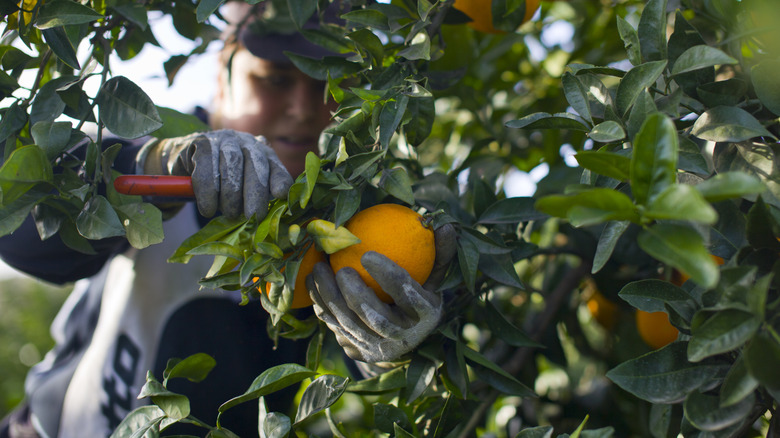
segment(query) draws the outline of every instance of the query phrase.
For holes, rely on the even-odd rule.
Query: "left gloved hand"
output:
[[[344,267],[335,275],[327,263],[318,263],[306,280],[307,288],[313,301],[315,313],[334,333],[338,342],[350,358],[369,363],[386,362],[396,360],[416,347],[432,332],[437,328],[443,312],[442,297],[436,290],[456,252],[455,229],[448,223],[435,231],[436,255],[433,271],[424,285],[420,285],[406,271],[384,255],[370,251],[363,255],[361,262],[365,268],[395,303],[389,304],[380,301],[373,290],[367,286],[354,269]]]

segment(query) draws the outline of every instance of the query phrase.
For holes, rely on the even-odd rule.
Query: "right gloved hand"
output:
[[[285,198],[294,180],[263,137],[232,130],[219,130],[209,132],[192,134],[188,136],[151,141],[143,147],[138,156],[139,173],[148,174],[191,176],[193,189],[200,214],[209,217],[214,216],[218,210],[228,218],[237,218],[242,212],[248,219],[254,215],[261,219],[267,214],[269,201],[273,198]]]

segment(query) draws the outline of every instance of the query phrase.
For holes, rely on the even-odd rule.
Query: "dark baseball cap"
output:
[[[345,21],[340,18],[341,5],[338,1],[330,4],[324,11],[314,11],[301,29],[297,28],[285,1],[267,0],[254,6],[240,1],[228,1],[219,11],[229,24],[223,33],[224,38],[236,38],[255,56],[275,62],[291,62],[285,51],[312,58],[320,59],[325,56],[342,56],[335,45],[327,44],[328,38],[316,38],[317,35],[323,35],[328,24],[343,25]],[[311,42],[315,38],[329,46]]]

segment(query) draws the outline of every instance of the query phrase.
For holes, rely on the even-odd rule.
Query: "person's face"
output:
[[[305,157],[308,152],[318,153],[318,140],[321,133],[331,120],[331,111],[335,111],[336,105],[332,100],[326,104],[324,100],[324,82],[313,79],[300,71],[291,64],[281,64],[258,58],[243,48],[236,51],[232,60],[232,70],[228,79],[228,70],[224,67],[220,73],[218,89],[215,96],[214,121],[215,128],[236,130],[264,136],[288,170],[294,177],[303,172],[305,165]]]

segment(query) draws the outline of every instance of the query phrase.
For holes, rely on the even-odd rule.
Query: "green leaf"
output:
[[[516,224],[530,221],[546,219],[547,215],[535,209],[534,204],[535,200],[530,197],[512,197],[499,200],[489,205],[478,218],[477,222],[483,224]]]
[[[678,148],[678,139],[675,126],[671,119],[660,113],[654,113],[647,118],[635,138],[630,170],[631,190],[638,205],[648,205],[653,199],[676,181]]]
[[[689,48],[676,59],[671,72],[673,76],[704,68],[727,64],[737,64],[738,61],[720,50],[706,45],[698,45]]]
[[[81,68],[79,63],[74,45],[70,40],[63,27],[53,27],[55,28],[43,29],[41,33],[45,41],[54,54],[64,63],[70,67],[78,70]]]
[[[469,291],[474,291],[480,256],[477,244],[471,240],[467,239],[458,239],[458,261],[465,285]]]
[[[219,408],[220,414],[233,407],[239,404],[262,397],[275,392],[306,379],[316,375],[316,372],[310,370],[300,365],[292,363],[288,363],[275,366],[267,369],[258,376],[243,395],[233,398],[222,404]]]
[[[394,168],[390,169],[383,169],[381,172],[381,177],[378,184],[378,187],[384,190],[389,194],[409,205],[413,205],[415,202],[411,180],[406,171],[402,168]]]
[[[396,406],[384,403],[373,403],[373,416],[375,427],[381,432],[390,434],[394,433],[396,427],[398,427],[402,430],[411,429],[413,428],[412,424],[404,410]]]
[[[777,72],[780,71],[780,59],[770,59],[761,62],[751,68],[751,78],[756,95],[764,106],[765,106],[776,115],[780,115],[780,84],[777,80]]]
[[[645,89],[654,85],[666,67],[667,60],[648,62],[637,66],[628,71],[618,86],[615,103],[617,112],[619,116],[625,116],[630,108]]]
[[[309,384],[301,397],[295,418],[294,424],[298,424],[313,415],[327,408],[336,402],[346,390],[349,383],[350,379],[336,375],[328,374],[319,377]]]
[[[652,200],[642,214],[643,217],[655,220],[688,220],[705,224],[710,225],[714,224],[718,218],[717,212],[715,210],[694,187],[686,184],[673,184],[668,186]]]
[[[717,202],[729,199],[743,197],[747,195],[762,193],[767,188],[760,179],[748,173],[737,171],[732,171],[718,174],[694,186],[708,202]]]
[[[168,262],[175,263],[187,263],[193,256],[188,252],[204,243],[215,241],[228,235],[246,223],[245,221],[237,220],[230,220],[223,216],[219,216],[209,221],[208,224],[186,239],[177,249],[171,257],[169,257]]]
[[[38,183],[43,182],[51,182],[53,178],[53,172],[50,164],[43,150],[35,145],[29,145],[14,150],[0,168],[0,205],[6,206],[13,202]]]
[[[714,314],[698,325],[693,326],[688,346],[688,356],[690,361],[698,362],[708,357],[734,350],[740,347],[753,337],[761,324],[761,320],[751,313],[736,309],[725,309]]]
[[[305,173],[306,177],[305,182],[305,189],[300,197],[300,204],[301,208],[305,208],[315,188],[320,171],[321,161],[318,155],[312,152],[307,152],[305,159]]]
[[[528,427],[523,429],[517,434],[515,438],[552,438],[552,434],[554,430],[552,426],[536,426],[534,427]]]
[[[391,370],[369,378],[350,383],[347,389],[348,391],[356,394],[365,395],[380,394],[397,390],[406,386],[406,371],[404,367],[396,367]]]
[[[315,79],[325,81],[329,78],[339,78],[353,74],[362,70],[360,64],[355,63],[343,58],[335,56],[326,56],[322,59],[318,59],[304,56],[290,52],[283,52],[293,63],[296,67],[307,75]]]
[[[465,359],[471,364],[476,375],[482,380],[496,389],[506,394],[524,397],[531,397],[535,396],[534,392],[500,367],[488,359],[480,353],[468,347],[463,350]]]
[[[360,10],[351,11],[341,15],[342,18],[370,28],[381,30],[390,30],[388,22],[388,17],[383,13],[375,9],[358,9]]]
[[[653,257],[677,269],[690,276],[692,280],[708,290],[717,284],[720,274],[718,267],[704,246],[703,240],[699,233],[690,227],[684,225],[663,223],[659,223],[643,230],[639,235],[637,241],[642,249]]]
[[[579,151],[574,156],[580,166],[593,172],[621,181],[629,180],[630,158],[620,154],[604,151]]]
[[[750,139],[756,137],[765,137],[777,140],[754,116],[742,109],[735,107],[720,106],[711,109],[702,114],[696,121],[691,130],[692,135],[704,140],[719,142],[738,142]]]
[[[572,195],[553,195],[540,198],[535,205],[536,209],[554,216],[568,218],[576,226],[586,226],[613,220],[627,220],[636,222],[638,218],[637,210],[631,199],[623,193],[615,190],[604,188],[595,188]]]
[[[409,121],[406,121],[403,126],[404,134],[408,143],[415,147],[420,145],[431,133],[435,116],[434,98],[430,97],[414,97],[409,99],[407,106],[405,117],[409,117]]]
[[[196,8],[196,18],[199,23],[204,23],[219,7],[226,0],[200,0]]]
[[[623,287],[619,292],[619,296],[633,307],[646,312],[666,312],[666,304],[678,301],[684,301],[692,299],[684,290],[668,282],[654,279],[646,279],[632,282]]]
[[[393,135],[399,127],[404,115],[409,101],[409,97],[405,95],[400,95],[398,98],[387,102],[383,105],[380,115],[380,120],[379,129],[380,133],[379,137],[380,143],[383,147],[388,147],[391,139]]]
[[[36,144],[44,150],[48,159],[52,160],[62,154],[69,146],[71,135],[72,123],[67,121],[57,122],[40,121],[32,126],[31,133]]]
[[[674,342],[662,348],[622,363],[606,373],[606,377],[625,390],[644,400],[654,403],[676,403],[685,399],[688,394],[700,388],[707,383],[718,373],[720,367],[709,363],[699,363],[695,364],[688,362],[686,353],[687,342]]]
[[[592,124],[593,122],[587,96],[587,91],[585,87],[576,76],[569,72],[565,72],[561,78],[563,89],[567,100],[577,114],[585,120]]]
[[[355,236],[343,226],[336,227],[332,222],[319,219],[310,221],[306,228],[308,233],[312,236],[319,247],[328,254],[332,254],[340,250],[355,244],[360,243],[360,239]]]
[[[605,143],[616,142],[622,140],[626,137],[626,132],[620,124],[614,121],[609,120],[598,124],[588,133],[588,136],[595,141]]]
[[[749,416],[750,412],[754,409],[755,397],[751,395],[745,398],[738,403],[725,407],[720,405],[718,396],[706,394],[699,391],[693,391],[686,399],[683,405],[685,418],[699,430],[714,432],[719,431],[742,421]]]
[[[648,117],[652,114],[658,111],[658,109],[650,93],[646,89],[641,91],[634,104],[629,111],[628,121],[626,123],[626,128],[629,139],[633,141]]]
[[[159,139],[180,137],[197,132],[207,131],[209,127],[197,117],[191,114],[185,114],[171,108],[156,106],[162,125],[160,128],[152,132],[151,135]]]
[[[544,129],[565,130],[565,129],[589,132],[590,128],[575,115],[568,113],[561,113],[553,114],[541,112],[529,115],[519,119],[506,122],[505,126],[510,128],[525,129]]]
[[[622,41],[626,50],[627,56],[632,65],[636,66],[642,63],[639,37],[636,29],[635,29],[623,18],[617,15],[617,28]]]
[[[120,218],[125,229],[126,235],[129,243],[135,248],[141,249],[162,242],[164,238],[164,234],[162,224],[162,213],[157,207],[149,203],[132,203],[121,205],[115,207],[117,213]]]
[[[594,255],[591,273],[597,273],[604,267],[611,257],[614,250],[622,234],[629,228],[630,221],[609,221],[603,229],[598,241],[596,251]]]
[[[290,418],[282,413],[276,412],[270,412],[265,415],[262,425],[264,434],[263,436],[269,438],[284,438],[288,437],[292,427]]]
[[[407,47],[399,51],[397,55],[411,61],[420,60],[430,60],[430,54],[431,50],[430,39],[426,32],[418,32],[412,39],[411,44]]]
[[[744,356],[740,355],[730,368],[723,381],[720,393],[720,406],[725,407],[733,405],[750,396],[753,391],[759,386],[759,382],[749,374],[745,364]]]
[[[490,328],[491,334],[495,336],[513,347],[526,347],[543,348],[543,346],[529,337],[525,332],[518,328],[504,317],[492,303],[487,300],[484,304],[485,315],[484,318],[487,322]]]
[[[510,255],[508,254],[484,254],[480,256],[478,267],[483,274],[500,283],[511,287],[524,288],[522,281],[520,280]]]
[[[642,57],[646,61],[653,61],[664,60],[667,58],[666,23],[666,12],[667,0],[649,0],[645,5],[640,17],[637,30]]]
[[[748,344],[743,353],[746,367],[750,375],[769,389],[775,391],[780,390],[780,373],[777,372],[777,364],[780,363],[780,343],[772,336],[768,333],[763,331],[757,334]]]
[[[101,195],[95,195],[85,205],[83,210],[79,214],[76,219],[76,225],[80,234],[86,238],[92,240],[97,240],[114,236],[122,236],[126,233],[117,214],[106,198]]]
[[[428,359],[420,355],[415,355],[412,358],[407,369],[406,376],[406,385],[404,389],[404,397],[407,403],[411,404],[421,396],[430,385],[435,378],[437,367],[435,363]]]
[[[199,382],[206,378],[211,371],[216,365],[215,359],[207,354],[203,353],[197,353],[182,359],[170,359],[167,364],[164,374],[164,378],[166,381],[172,378],[185,378],[192,382]]]
[[[165,412],[157,406],[150,405],[148,406],[142,406],[133,410],[124,417],[121,422],[111,434],[109,438],[130,438],[143,437],[147,436],[147,431],[151,431],[157,429],[159,424],[165,419]]]
[[[23,128],[27,122],[27,111],[20,106],[18,101],[14,101],[6,110],[0,118],[0,142],[4,142],[11,135],[17,132]]]
[[[186,254],[191,256],[198,255],[224,256],[241,261],[244,259],[242,251],[230,243],[218,241],[210,241],[201,244],[189,250]]]
[[[6,236],[19,228],[28,217],[32,208],[50,194],[47,190],[30,189],[11,203],[4,205],[0,207],[0,237]]]
[[[41,29],[47,29],[60,26],[89,23],[98,20],[104,16],[91,8],[74,1],[68,0],[57,0],[44,3],[39,13],[35,26]]]
[[[122,76],[117,76],[106,81],[101,88],[96,98],[100,117],[110,131],[121,137],[131,139],[144,136],[162,127],[163,123],[158,112],[152,101],[143,90],[130,80]]]

